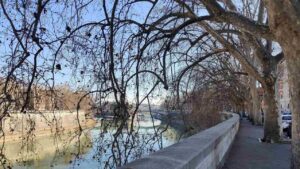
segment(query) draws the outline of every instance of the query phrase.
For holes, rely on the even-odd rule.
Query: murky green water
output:
[[[17,169],[30,169],[34,168],[41,169],[55,168],[59,169],[74,168],[85,168],[89,169],[100,168],[116,168],[116,166],[121,165],[139,158],[175,143],[179,140],[179,131],[164,125],[156,126],[155,129],[148,127],[144,127],[135,128],[134,132],[132,133],[124,129],[116,136],[117,129],[114,127],[103,127],[103,125],[98,124],[98,126],[91,129],[87,129],[81,132],[56,133],[55,135],[39,137],[29,137],[17,142],[6,142],[2,151],[5,157],[1,161],[7,165]]]

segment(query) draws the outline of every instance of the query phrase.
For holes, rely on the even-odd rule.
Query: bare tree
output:
[[[53,2],[49,0],[38,0],[36,4],[30,1],[11,2],[0,0],[3,34],[6,38],[3,47],[8,49],[1,58],[2,63],[1,68],[1,88],[0,105],[1,109],[0,120],[9,115],[14,105],[23,113],[33,109],[31,101],[34,96],[34,91],[42,85],[50,91],[49,97],[58,99],[58,78],[64,78],[64,71],[70,73],[75,82],[74,86],[80,91],[85,91],[78,100],[76,107],[77,111],[87,105],[86,100],[95,100],[94,108],[101,111],[104,106],[111,102],[115,103],[113,107],[114,125],[117,129],[112,137],[110,149],[112,153],[107,168],[123,165],[128,162],[132,149],[123,150],[122,147],[136,144],[138,140],[134,124],[140,105],[144,103],[148,104],[151,113],[151,102],[163,94],[162,90],[167,90],[175,99],[177,103],[175,107],[183,109],[184,104],[179,104],[194,97],[209,96],[209,100],[218,99],[220,91],[226,91],[222,97],[228,98],[228,103],[238,111],[245,108],[244,103],[251,93],[254,109],[258,106],[255,96],[255,86],[256,80],[260,82],[264,90],[264,99],[268,106],[265,112],[264,139],[269,142],[279,141],[278,115],[275,96],[276,66],[283,56],[287,59],[292,96],[293,128],[293,159],[294,168],[300,166],[299,157],[299,134],[297,126],[299,119],[300,82],[298,73],[300,65],[297,47],[299,40],[299,3],[292,1],[283,5],[284,0],[268,1],[253,1],[241,0],[239,5],[229,0],[218,1],[214,0],[188,1],[129,0],[101,1],[86,0]],[[276,55],[272,50],[273,41],[277,41],[284,51]],[[249,76],[252,89],[249,94],[245,88],[246,83],[241,81],[247,79],[244,75]],[[212,85],[211,93],[203,93],[201,89]],[[91,17],[90,11],[98,11],[97,16]],[[222,106],[213,112],[227,108]],[[280,11],[281,15],[276,15],[276,11]],[[240,4],[242,10],[237,9]]]

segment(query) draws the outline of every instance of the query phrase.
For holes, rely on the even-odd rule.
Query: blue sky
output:
[[[71,17],[72,11],[71,9],[67,10],[71,13],[70,14],[66,13],[63,15],[67,17],[62,17],[62,18],[55,14],[55,12],[60,12],[63,10],[62,6],[52,5],[54,4],[49,4],[49,10],[53,11],[53,14],[48,14],[50,13],[43,14],[42,21],[42,26],[47,29],[49,35],[55,36],[61,36],[66,33],[65,29],[66,25],[75,28],[78,23],[77,23],[67,19]],[[66,83],[70,85],[74,89],[78,87],[86,86],[90,84],[89,78],[85,78],[77,73],[74,74],[72,69],[70,69],[71,65],[63,59],[58,59],[56,63],[60,64],[63,70],[55,70],[55,83],[57,85]],[[10,43],[7,39],[11,37],[12,33],[9,23],[3,15],[1,10],[0,15],[1,21],[2,23],[0,27],[0,69],[1,69],[0,76],[4,77],[8,73],[6,60],[10,60],[10,57],[3,57],[12,53]],[[97,1],[95,1],[86,8],[83,12],[82,10],[83,15],[80,19],[81,24],[95,21],[99,21],[104,19],[104,15],[101,4]],[[38,58],[38,69],[43,69],[46,67],[51,67],[53,59],[53,53],[49,48],[44,48],[44,50]],[[150,4],[139,2],[134,7],[135,19],[138,21],[143,21],[143,19],[146,15],[148,10],[149,10]],[[72,57],[73,54],[69,53],[64,49],[60,55],[64,55],[64,57]],[[43,77],[46,79],[52,77],[51,70],[47,70]],[[133,91],[129,91],[128,96],[129,100],[133,100],[135,96]],[[18,20],[18,16],[10,9],[9,13],[11,17]],[[33,54],[27,59],[27,63],[33,64]],[[33,53],[37,50],[34,46],[30,51]],[[111,8],[111,4],[107,3],[108,9]],[[14,23],[20,28],[18,21]],[[30,16],[27,18],[32,18],[31,14],[27,14]],[[121,75],[117,73],[117,77]],[[141,91],[142,93],[146,91]],[[16,41],[13,42],[16,44]],[[88,76],[90,75],[83,75]]]
[[[70,8],[63,12],[63,5],[49,4],[48,10],[54,12],[52,13],[48,12],[48,13],[43,14],[42,26],[46,28],[49,35],[49,37],[46,36],[42,37],[48,40],[49,42],[51,38],[55,39],[57,35],[58,36],[63,36],[69,34],[66,30],[67,25],[73,29],[79,25],[95,21],[100,21],[104,19],[104,13],[102,9],[102,5],[97,1],[93,1],[88,7],[81,11],[80,19],[76,18],[76,23],[72,18],[72,16],[77,17],[74,12],[74,9]],[[80,60],[77,72],[74,73],[72,67],[75,65],[65,60],[71,58],[75,56],[73,52],[68,52],[65,47],[58,56],[57,63],[61,64],[62,70],[55,70],[55,83],[59,85],[60,84],[68,83],[74,89],[81,87],[86,87],[91,85],[90,74],[84,74],[82,75],[78,72],[85,71],[84,68],[92,66],[93,65],[87,65],[89,58],[83,57],[85,58]],[[9,45],[11,43],[5,39],[8,37],[6,33],[11,33],[11,30],[8,26],[8,21],[1,18],[5,18],[4,17],[1,10],[0,14],[1,20],[2,25],[0,25],[0,41],[2,42],[0,45],[0,69],[7,64],[3,61],[10,58],[5,58],[4,55],[11,53]],[[131,10],[134,20],[142,23],[150,8],[150,3],[140,2],[132,6]],[[49,49],[45,48],[43,52],[38,59],[38,64],[40,69],[44,69],[43,65],[48,65],[45,67],[51,67],[53,60],[53,52]],[[128,92],[128,96],[129,100],[135,100],[135,89],[133,86]],[[151,88],[151,85],[145,83],[143,85],[144,89],[141,89],[141,93],[145,94],[147,90]],[[156,93],[164,96],[168,93],[164,90],[159,88]],[[52,77],[51,70],[47,70],[45,76],[46,79]],[[172,71],[177,71],[187,65],[177,65]],[[113,1],[107,1],[107,6],[110,12]],[[198,15],[208,15],[204,10],[200,10]],[[15,16],[12,9],[9,16],[14,17],[18,17],[16,14]],[[33,62],[33,56],[31,56],[27,61],[32,64]],[[154,98],[155,102],[158,103],[160,100],[159,96]],[[117,71],[116,76],[121,77],[121,73]],[[54,45],[54,49],[59,46],[59,42]],[[0,72],[0,76],[4,76],[4,75],[7,70],[4,70],[4,74]],[[63,17],[61,17],[56,13],[62,13]],[[65,58],[60,59],[62,55]],[[68,44],[65,44],[64,47],[68,46]],[[170,70],[166,73],[170,74]],[[29,18],[32,17],[29,13]],[[32,49],[33,52],[37,49]],[[133,69],[131,73],[135,72]]]

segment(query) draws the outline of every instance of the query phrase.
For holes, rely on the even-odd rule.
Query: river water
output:
[[[58,169],[81,168],[91,169],[114,168],[147,155],[148,154],[178,142],[181,134],[179,130],[166,125],[161,125],[154,127],[136,127],[132,133],[123,128],[122,130],[117,130],[116,126],[109,126],[99,122],[96,126],[90,129],[86,129],[82,132],[76,131],[52,134],[50,135],[37,137],[33,135],[18,139],[20,141],[9,142],[3,143],[4,147],[2,151],[3,156],[0,163],[18,169],[43,169],[54,168]],[[109,122],[104,123],[109,125]]]

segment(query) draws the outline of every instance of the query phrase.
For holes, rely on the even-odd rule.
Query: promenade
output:
[[[239,131],[234,142],[223,167],[223,169],[290,169],[291,151],[291,144],[275,144],[259,143],[258,138],[263,136],[263,126],[255,126],[251,124],[248,120],[244,119],[241,122]]]

